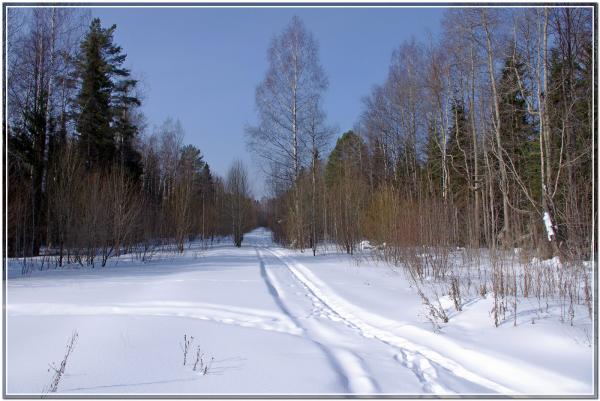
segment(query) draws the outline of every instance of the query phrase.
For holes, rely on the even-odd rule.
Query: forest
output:
[[[267,174],[270,194],[259,202],[250,195],[246,169],[242,162],[235,162],[226,178],[213,175],[199,148],[185,144],[182,126],[172,118],[150,131],[141,110],[144,95],[126,64],[126,52],[112,39],[117,26],[107,26],[83,12],[67,8],[11,9],[8,34],[6,135],[7,141],[7,256],[16,257],[54,254],[58,265],[74,262],[90,265],[125,252],[149,253],[164,245],[182,252],[187,241],[233,235],[240,246],[244,232],[260,224],[270,227],[276,241],[293,248],[317,250],[318,243],[333,243],[352,254],[364,239],[383,250],[384,257],[398,261],[404,248],[431,246],[527,250],[543,258],[589,259],[594,251],[593,166],[595,162],[592,9],[559,7],[523,9],[453,9],[445,12],[441,39],[420,42],[415,39],[401,43],[391,56],[388,76],[363,99],[364,108],[354,127],[337,138],[338,130],[329,126],[323,104],[329,77],[319,61],[319,43],[297,16],[271,42],[267,55],[269,67],[256,89],[257,125],[245,127],[248,145]]]
[[[317,42],[296,18],[272,44],[269,54],[270,69],[255,93],[261,124],[248,129],[252,147],[265,159],[271,177],[273,196],[269,202],[270,225],[279,241],[297,248],[315,248],[320,241],[332,241],[351,254],[363,238],[380,245],[385,243],[391,253],[404,247],[431,245],[508,249],[523,248],[545,258],[556,256],[572,259],[588,259],[594,250],[593,231],[597,215],[593,207],[594,107],[592,18],[591,9],[541,8],[533,9],[466,9],[446,11],[440,43],[411,40],[400,44],[392,55],[387,78],[364,99],[364,109],[354,128],[340,135],[328,157],[323,157],[334,131],[328,127],[321,101],[327,87],[327,75],[319,63]]]
[[[103,27],[99,19],[92,19],[88,26],[89,15],[67,8],[38,8],[25,12],[12,9],[9,37],[7,118],[8,144],[8,253],[12,258],[56,254],[56,266],[73,263],[94,266],[98,261],[103,267],[109,257],[135,251],[143,261],[160,247],[169,247],[182,253],[185,243],[197,238],[212,241],[215,236],[233,235],[239,246],[244,231],[252,225],[254,202],[250,197],[246,168],[241,162],[235,162],[226,178],[214,177],[199,148],[184,143],[184,132],[179,122],[170,118],[148,135],[142,135],[146,128],[144,116],[140,111],[142,96],[130,71],[124,67],[126,56],[122,48],[112,41],[116,26]]]
[[[191,397],[296,397],[424,396],[597,398],[597,231],[596,6],[445,6],[445,10],[410,12],[403,8],[311,10],[267,7],[209,10],[202,4],[162,8],[96,11],[80,7],[6,7],[5,116],[4,372],[3,396],[24,398],[50,395]],[[361,76],[347,64],[386,32],[402,32],[415,14],[434,19],[440,34],[387,41],[384,63],[364,57],[370,66],[390,63]],[[163,89],[147,94],[143,67],[158,70]],[[127,22],[131,20],[146,56],[126,48]],[[339,88],[355,81],[372,84],[348,103]],[[343,28],[368,39],[358,45],[344,36]],[[349,15],[365,24],[346,26]],[[154,96],[163,98],[156,109],[150,106]],[[384,21],[400,25],[379,30]],[[345,127],[335,125],[350,115]],[[264,177],[263,192],[255,186]]]

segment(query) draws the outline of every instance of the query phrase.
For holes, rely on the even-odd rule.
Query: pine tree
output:
[[[181,151],[181,157],[180,161],[183,171],[191,175],[195,192],[200,193],[202,186],[202,178],[204,171],[205,163],[201,151],[193,145],[185,145]]]

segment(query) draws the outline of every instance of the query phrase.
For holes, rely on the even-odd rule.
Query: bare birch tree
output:
[[[493,17],[499,17],[496,15],[491,16],[490,10],[483,8],[479,10],[481,21],[481,28],[484,33],[485,48],[490,85],[492,93],[493,117],[493,125],[496,149],[496,153],[499,165],[500,175],[500,189],[502,197],[503,223],[502,230],[504,243],[508,244],[511,240],[509,205],[508,182],[508,176],[504,151],[501,136],[500,97],[496,78],[495,59],[496,55],[493,40],[493,29],[492,25],[496,22]]]
[[[300,187],[296,185],[302,169],[306,164],[306,160],[310,157],[311,149],[307,147],[311,123],[311,118],[328,83],[318,58],[318,44],[299,18],[294,17],[284,31],[273,38],[268,53],[269,66],[265,78],[256,89],[256,105],[259,116],[259,126],[247,128],[249,146],[265,164],[267,173],[274,179],[281,181],[293,191],[293,203],[292,218],[295,222],[294,233],[296,247],[304,249],[304,224],[302,217]]]

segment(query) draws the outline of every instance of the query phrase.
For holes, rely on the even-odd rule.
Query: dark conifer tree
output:
[[[48,137],[53,127],[53,120],[47,118],[47,93],[42,89],[38,98],[33,107],[23,109],[22,114],[22,125],[16,125],[9,131],[8,146],[11,157],[16,158],[13,172],[19,176],[19,185],[28,184],[31,204],[28,208],[28,223],[24,225],[21,241],[22,251],[25,255],[38,255],[40,247],[44,239],[45,233],[46,215],[44,206],[46,197],[43,183],[45,179],[47,168],[46,158]]]
[[[462,100],[454,99],[451,108],[452,124],[449,130],[447,151],[448,153],[450,169],[450,183],[449,187],[455,201],[465,198],[468,194],[471,170],[472,158],[472,147],[470,130],[466,116],[464,104]]]
[[[336,242],[345,249],[347,253],[353,253],[356,245],[360,239],[360,229],[359,225],[362,210],[365,205],[368,181],[368,154],[366,145],[360,136],[349,130],[338,139],[325,168],[325,182],[329,190],[330,215],[333,222],[331,226],[335,227],[333,235]]]
[[[80,89],[77,99],[77,107],[76,126],[79,137],[79,145],[87,167],[107,167],[116,161],[120,161],[136,176],[140,175],[139,156],[132,145],[137,130],[128,115],[129,107],[139,104],[139,100],[129,94],[136,84],[135,80],[130,79],[130,71],[122,66],[127,56],[122,53],[122,48],[112,43],[116,24],[108,28],[103,28],[99,19],[95,18],[91,24],[89,30],[81,44],[77,63],[80,82]],[[115,160],[117,155],[122,160]]]
[[[526,102],[522,95],[519,85],[518,79],[525,76],[524,67],[517,53],[516,57],[509,57],[506,61],[502,74],[499,86],[500,92],[500,104],[501,134],[503,147],[509,160],[517,171],[525,171],[527,178],[527,182],[535,180],[534,172],[526,170],[533,167],[539,159],[532,158],[532,152],[535,152],[535,148],[537,144],[534,137],[535,132],[528,115]]]
[[[425,149],[425,160],[424,171],[428,186],[428,191],[429,195],[433,196],[437,195],[441,196],[442,192],[442,181],[443,173],[442,169],[443,159],[443,151],[442,144],[434,128],[432,123],[428,123],[428,132],[427,141]]]
[[[500,99],[499,103],[501,127],[501,135],[504,153],[510,170],[508,190],[511,201],[511,217],[513,233],[517,239],[530,231],[531,219],[537,219],[534,213],[534,209],[524,190],[534,199],[539,199],[541,195],[539,156],[539,144],[535,135],[535,128],[528,113],[526,101],[523,96],[519,81],[525,77],[525,71],[523,63],[518,53],[514,52],[512,56],[506,59],[499,84]],[[525,189],[517,181],[520,180]]]
[[[325,171],[325,178],[328,185],[332,185],[336,181],[342,179],[346,175],[354,174],[365,178],[367,174],[366,166],[367,159],[367,148],[362,138],[352,131],[348,131],[341,136],[337,141],[335,147],[331,153]]]
[[[573,249],[582,243],[589,243],[591,239],[591,222],[593,218],[590,212],[593,197],[592,188],[589,184],[592,180],[592,155],[596,153],[596,149],[591,149],[593,129],[591,98],[590,94],[592,90],[592,45],[581,43],[581,50],[577,53],[564,44],[562,48],[552,49],[550,59],[550,88],[548,93],[552,134],[552,159],[558,168],[559,161],[563,161],[563,173],[558,178],[558,185],[555,206],[560,210],[557,214],[558,240]],[[588,253],[585,248],[579,252]]]
[[[120,167],[124,169],[129,175],[133,179],[137,181],[143,173],[142,158],[138,148],[137,140],[139,129],[133,121],[132,114],[134,108],[140,106],[141,103],[137,97],[129,95],[138,82],[131,79],[124,79],[116,85],[113,92],[113,99],[112,103],[114,112],[114,120],[113,124],[117,154]]]

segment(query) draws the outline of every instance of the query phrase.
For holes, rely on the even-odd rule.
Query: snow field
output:
[[[6,366],[7,394],[41,394],[53,378],[47,364],[60,362],[72,331],[77,330],[79,338],[58,389],[59,393],[98,394],[374,394],[418,395],[423,394],[589,395],[593,393],[593,348],[586,344],[584,333],[592,324],[580,317],[573,328],[551,316],[537,320],[535,324],[492,326],[489,314],[492,298],[469,299],[439,332],[434,332],[424,317],[419,297],[401,272],[365,258],[358,261],[334,252],[315,257],[274,246],[264,228],[245,235],[243,247],[220,246],[198,253],[190,249],[182,256],[159,255],[146,265],[123,257],[106,268],[36,272],[24,277],[12,273],[19,267],[10,263],[7,284],[7,362]],[[192,370],[191,362],[199,345],[206,359],[215,358],[206,377]],[[181,345],[184,334],[194,337],[187,365],[183,366]]]

